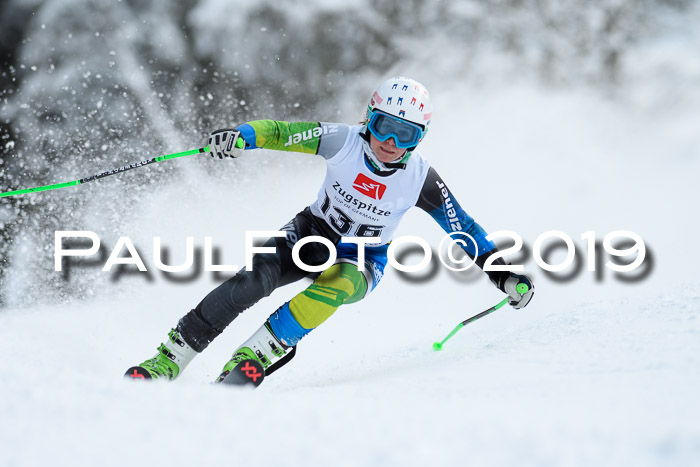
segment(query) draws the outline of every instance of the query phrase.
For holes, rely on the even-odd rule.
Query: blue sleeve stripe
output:
[[[257,148],[256,141],[256,136],[254,128],[250,125],[246,123],[235,128],[240,131],[243,138],[246,144],[245,149],[253,149]]]
[[[473,238],[476,243],[476,249],[473,242],[463,236],[453,235],[454,239],[464,238],[466,245],[461,246],[471,257],[476,256],[477,250],[479,256],[494,249],[495,246],[493,242],[486,240],[487,234],[481,226],[460,207],[454,202],[456,210],[456,220],[459,222],[460,230],[453,230],[454,220],[451,222],[447,216],[444,204],[441,206],[429,212],[429,213],[446,233],[460,232],[468,234]]]

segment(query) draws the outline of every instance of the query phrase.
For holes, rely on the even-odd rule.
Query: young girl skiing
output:
[[[285,236],[269,238],[263,247],[274,248],[274,252],[254,255],[251,271],[244,269],[212,291],[193,309],[180,319],[154,357],[128,370],[125,376],[136,379],[176,379],[195,356],[203,351],[238,315],[277,288],[307,277],[316,277],[310,286],[274,311],[258,330],[236,350],[216,381],[237,384],[258,384],[293,356],[298,342],[332,315],[341,305],[359,301],[378,286],[387,262],[387,249],[399,222],[408,210],[415,206],[425,210],[445,231],[466,241],[461,246],[482,270],[487,258],[498,250],[486,237],[486,232],[462,208],[436,171],[415,149],[425,136],[432,118],[433,106],[425,86],[409,78],[395,77],[384,81],[371,96],[363,124],[353,126],[336,123],[259,120],[211,133],[208,142],[210,154],[217,158],[237,157],[245,151],[259,148],[317,154],[326,160],[327,172],[316,202],[301,211],[281,229]],[[487,272],[490,280],[510,297],[509,304],[518,309],[527,305],[534,293],[532,281],[526,276],[508,272]],[[298,259],[292,254],[295,244],[310,236],[322,237],[326,244],[311,241],[298,250]],[[307,265],[329,265],[319,274],[299,268],[299,260]],[[522,294],[517,291],[519,283],[527,285],[528,291]],[[330,265],[331,253],[329,246],[334,247],[336,258]],[[494,264],[505,264],[499,258]]]

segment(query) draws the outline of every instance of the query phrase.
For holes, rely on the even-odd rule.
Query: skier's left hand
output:
[[[242,155],[245,143],[239,131],[235,129],[220,129],[212,132],[208,139],[209,154],[213,157],[217,157],[222,160],[225,157],[235,158]]]
[[[504,292],[509,295],[509,303],[513,308],[518,309],[524,308],[529,302],[534,294],[534,286],[531,279],[525,275],[521,275],[511,272],[502,278],[498,287]],[[517,286],[520,284],[524,284],[528,287],[528,291],[526,293],[522,294],[517,291]]]

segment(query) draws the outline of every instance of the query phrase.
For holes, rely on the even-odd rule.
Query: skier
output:
[[[274,247],[275,253],[254,254],[251,271],[244,269],[209,293],[196,307],[180,319],[154,357],[128,370],[125,376],[140,379],[176,379],[195,356],[200,353],[242,312],[279,287],[307,277],[316,277],[310,286],[274,311],[260,328],[236,350],[223,369],[216,382],[255,385],[293,357],[298,342],[333,314],[339,306],[360,301],[378,285],[387,262],[388,245],[402,217],[414,205],[429,213],[445,231],[469,234],[477,242],[465,241],[463,248],[482,270],[486,259],[498,250],[486,237],[486,232],[464,211],[435,170],[415,149],[425,136],[432,118],[433,107],[427,89],[415,80],[396,76],[384,81],[371,96],[363,124],[352,126],[336,123],[259,120],[211,133],[208,144],[211,157],[236,158],[245,151],[260,148],[317,154],[326,159],[327,173],[316,202],[300,212],[281,229],[286,236],[270,238],[263,246]],[[299,240],[312,235],[323,237],[336,247],[337,257],[334,263],[317,276],[301,269],[293,260],[292,249]],[[491,281],[510,297],[509,302],[516,310],[525,307],[535,293],[532,281],[525,275],[498,271],[487,273]],[[299,250],[299,259],[308,265],[323,265],[329,260],[329,247],[312,241]],[[357,242],[348,242],[348,236],[381,241],[364,245],[364,260]],[[530,289],[522,295],[516,289],[523,282]],[[506,264],[499,258],[494,264]]]

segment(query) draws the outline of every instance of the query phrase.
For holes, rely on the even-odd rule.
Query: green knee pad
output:
[[[358,302],[365,296],[367,289],[367,282],[364,276],[358,269],[356,265],[349,263],[337,263],[325,271],[305,290],[293,298],[289,305],[291,313],[301,326],[307,329],[313,329],[330,317],[341,304]]]

